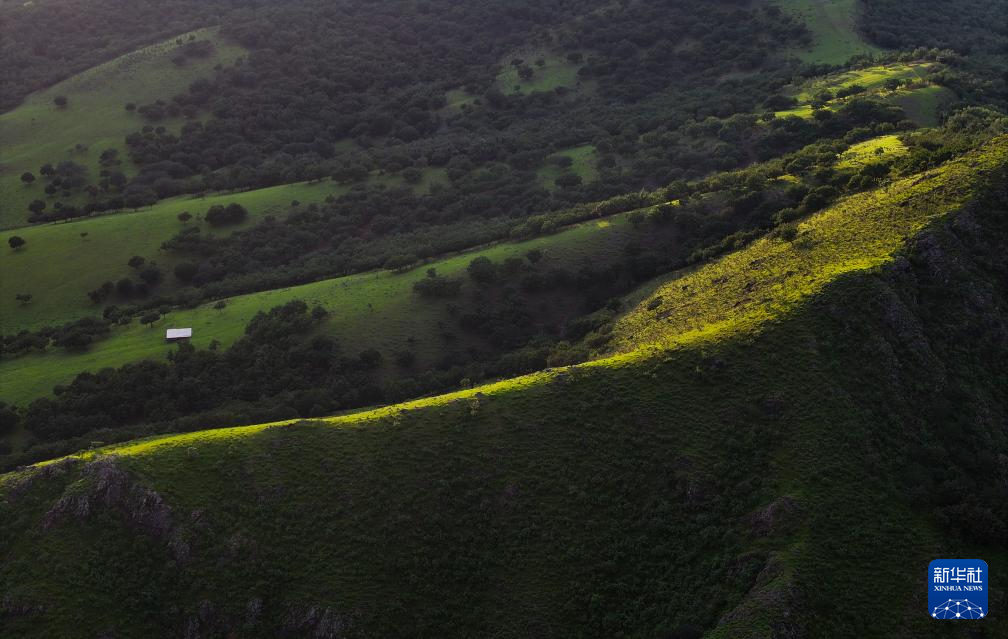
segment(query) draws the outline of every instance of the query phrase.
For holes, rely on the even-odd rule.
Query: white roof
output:
[[[192,328],[175,328],[173,329],[167,329],[166,334],[166,339],[188,338],[192,336]]]

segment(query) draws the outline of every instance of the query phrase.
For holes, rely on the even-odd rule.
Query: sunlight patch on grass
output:
[[[845,274],[876,268],[890,261],[907,240],[936,219],[959,207],[971,193],[971,187],[983,174],[1008,160],[1008,136],[1002,136],[977,152],[919,176],[908,177],[887,187],[850,197],[800,224],[794,240],[768,237],[658,288],[650,297],[618,322],[615,330],[617,350],[632,350],[646,343],[670,343],[687,334],[725,324],[774,321],[804,299],[821,291],[828,283]]]
[[[839,156],[836,169],[859,169],[865,166],[897,158],[906,154],[908,150],[898,135],[885,135],[853,145]]]
[[[404,403],[363,410],[310,422],[338,428],[357,428],[427,408],[457,403],[474,411],[484,398],[522,392],[549,383],[556,383],[593,368],[616,368],[636,365],[656,357],[668,357],[668,351],[758,332],[842,276],[876,269],[888,263],[909,238],[968,199],[972,185],[988,171],[1008,162],[1008,136],[1001,136],[977,152],[919,176],[910,177],[884,189],[853,196],[802,223],[795,241],[766,238],[664,285],[616,325],[618,353],[583,364],[544,371]],[[272,427],[295,428],[305,421],[289,421],[154,437],[125,444],[109,446],[71,456],[88,459],[98,455],[144,457],[172,448],[195,446],[212,441],[247,439]]]

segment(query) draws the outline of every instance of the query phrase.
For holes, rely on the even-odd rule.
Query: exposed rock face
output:
[[[289,611],[284,624],[284,631],[295,636],[311,637],[315,639],[340,639],[347,636],[352,627],[353,615],[348,613],[340,612],[328,607],[324,608],[316,606],[292,606]]]
[[[792,498],[788,496],[783,496],[774,500],[764,508],[750,516],[750,526],[753,533],[758,536],[766,536],[785,533],[793,528],[800,516],[800,508],[798,503]]]
[[[42,525],[44,530],[48,530],[68,518],[86,519],[99,508],[117,510],[132,524],[147,534],[160,538],[167,538],[172,529],[171,509],[157,492],[132,482],[126,473],[119,468],[112,457],[102,457],[85,464],[80,471],[84,490],[63,495],[44,515]]]
[[[807,636],[807,630],[802,619],[804,606],[801,593],[795,583],[794,574],[787,569],[778,555],[773,554],[767,560],[764,566],[757,576],[752,589],[738,606],[724,614],[718,623],[718,630],[731,629],[726,633],[719,635],[750,639],[800,639]],[[769,625],[751,623],[756,619],[770,617]]]

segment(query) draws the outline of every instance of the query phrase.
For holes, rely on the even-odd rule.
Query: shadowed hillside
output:
[[[1008,639],[1008,428],[1008,19],[1008,0],[579,0],[283,0],[0,0],[0,373],[0,639],[381,639]],[[928,601],[937,558],[982,558],[987,600],[974,601],[976,582],[964,577],[970,600]]]
[[[6,628],[21,637],[42,629],[119,636],[158,634],[273,636],[568,636],[574,627],[585,636],[683,636],[750,637],[923,636],[933,628],[914,599],[925,564],[937,556],[983,556],[995,572],[1008,565],[1003,546],[1006,516],[995,477],[1005,478],[1008,360],[1008,263],[999,247],[1008,239],[1003,166],[977,192],[923,230],[888,264],[841,275],[770,322],[745,325],[665,351],[641,352],[419,402],[321,421],[210,431],[126,445],[7,475],[0,489],[0,585]],[[864,589],[865,574],[886,575]]]

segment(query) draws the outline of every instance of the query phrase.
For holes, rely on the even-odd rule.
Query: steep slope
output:
[[[838,263],[809,260],[807,272],[752,280],[773,283],[742,321],[712,301],[702,317],[720,328],[669,341],[669,322],[646,322],[648,301],[616,333],[670,345],[418,402],[320,421],[208,431],[119,446],[4,476],[0,481],[0,619],[8,636],[460,636],[626,636],[809,637],[922,636],[938,631],[921,607],[924,567],[935,556],[982,556],[995,572],[1006,570],[1004,486],[1008,473],[1008,284],[1005,139],[942,170],[969,167],[938,188],[907,185],[811,219],[798,229],[848,256]],[[695,273],[698,299],[740,298],[730,281],[703,280],[705,271],[723,272],[746,251]],[[793,250],[769,240],[750,247],[777,264]],[[985,636],[1006,636],[1004,627],[984,626]],[[918,213],[892,216],[901,201]]]
[[[977,184],[989,179],[989,173],[1008,162],[1008,137],[1002,136],[977,151],[924,174],[907,177],[881,189],[855,195],[789,229],[784,229],[700,270],[665,284],[618,323],[613,333],[615,350],[630,351],[644,344],[670,344],[695,340],[698,336],[736,330],[779,318],[844,274],[866,270],[891,262],[908,238],[972,197]]]

